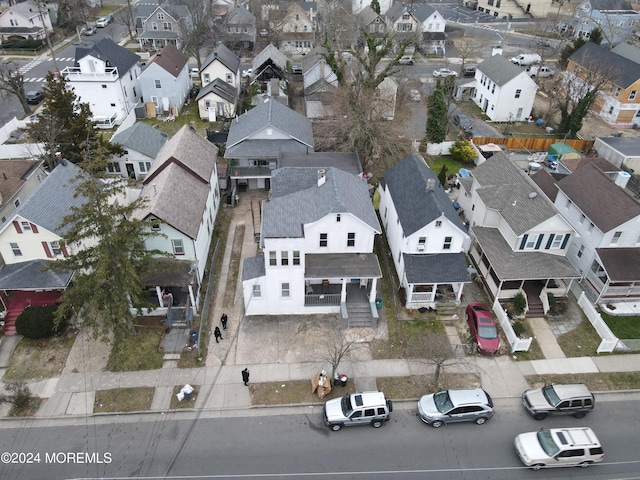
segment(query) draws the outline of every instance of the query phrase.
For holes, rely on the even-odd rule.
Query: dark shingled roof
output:
[[[239,71],[240,63],[240,57],[239,57],[223,44],[219,43],[216,48],[205,60],[202,65],[202,71],[211,63],[216,60],[220,61],[223,65],[231,71],[235,73]]]
[[[208,83],[205,87],[201,89],[197,96],[196,101],[198,101],[210,93],[212,93],[218,96],[231,104],[235,104],[236,98],[236,88],[219,78],[215,78],[212,82]]]
[[[619,55],[602,46],[599,46],[592,42],[587,42],[569,57],[569,61],[574,62],[589,71],[596,72],[610,82],[622,88],[627,88],[640,79],[640,65],[629,59]]]
[[[130,149],[141,153],[151,158],[155,158],[162,147],[168,139],[168,135],[142,122],[136,122],[130,127],[114,135],[110,141],[110,143],[118,144],[122,145],[125,149]]]
[[[609,277],[612,282],[636,282],[640,281],[640,248],[600,248],[596,250]]]
[[[104,38],[99,41],[91,48],[77,47],[76,49],[75,64],[77,65],[80,60],[88,55],[90,55],[106,62],[107,66],[112,67],[117,67],[119,79],[126,74],[133,66],[139,62],[140,58],[138,55],[119,45],[109,38]]]
[[[409,236],[443,215],[461,230],[467,232],[450,199],[444,190],[436,174],[428,167],[423,159],[415,154],[411,154],[384,173],[384,180],[393,200],[405,236]],[[429,179],[434,180],[434,190],[427,192],[427,183]]]
[[[0,290],[39,290],[62,289],[67,287],[70,282],[74,272],[73,271],[48,269],[52,264],[50,260],[39,259],[6,265],[0,269]]]
[[[558,186],[567,196],[602,232],[608,232],[628,221],[640,215],[640,204],[637,202],[620,187],[616,185],[609,177],[594,165],[584,165],[575,172],[558,181]]]
[[[558,192],[558,189],[556,185],[556,180],[550,173],[543,169],[541,169],[530,176],[531,178],[536,184],[552,202],[554,202]]]
[[[446,283],[458,282],[467,283],[471,281],[465,254],[461,252],[459,253],[441,253],[428,255],[422,254],[403,254],[407,280],[411,284]]]
[[[165,70],[175,78],[177,78],[188,61],[188,58],[172,44],[169,44],[163,48],[161,52],[157,54],[155,58],[151,61]]]

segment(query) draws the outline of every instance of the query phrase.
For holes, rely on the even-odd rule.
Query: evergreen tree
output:
[[[379,0],[372,0],[370,4],[370,7],[378,14],[380,14],[380,7]]]
[[[106,178],[106,163],[110,156],[104,144],[88,142],[85,147],[81,173],[76,183],[76,195],[84,200],[80,206],[71,207],[71,212],[64,218],[60,228],[65,231],[66,244],[82,246],[72,255],[53,262],[52,268],[75,271],[74,280],[62,296],[62,304],[56,313],[56,319],[62,321],[71,311],[80,313],[84,324],[95,329],[95,333],[105,336],[113,333],[116,340],[123,335],[135,333],[130,304],[138,309],[148,306],[145,286],[141,279],[152,269],[153,257],[163,255],[160,251],[145,249],[145,241],[157,234],[151,230],[149,221],[136,219],[134,213],[145,205],[145,199],[140,198],[128,204],[113,200],[123,198],[127,180],[116,181]]]
[[[447,181],[447,175],[448,167],[444,164],[443,164],[439,173],[438,174],[438,178],[441,184],[445,189],[448,188]]]
[[[92,114],[88,104],[79,102],[72,87],[69,86],[66,79],[49,72],[46,77],[46,84],[43,89],[45,96],[43,107],[37,121],[29,126],[29,132],[32,140],[45,144],[46,160],[49,168],[54,168],[56,160],[56,152],[60,152],[62,157],[74,163],[80,163],[83,158],[86,145],[90,144],[96,146],[99,137],[92,120]],[[123,154],[121,146],[114,144],[103,144],[107,151],[113,154]]]
[[[440,143],[445,140],[447,127],[447,106],[443,91],[439,81],[435,91],[427,98],[427,112],[426,135],[428,141],[434,143]]]

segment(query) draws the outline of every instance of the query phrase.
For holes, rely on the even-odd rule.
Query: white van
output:
[[[522,66],[527,66],[541,63],[541,56],[538,54],[528,53],[524,53],[510,59],[511,62],[517,65]]]

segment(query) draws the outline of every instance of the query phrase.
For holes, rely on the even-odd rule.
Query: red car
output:
[[[472,303],[467,306],[466,314],[472,337],[477,345],[479,353],[491,355],[498,353],[500,346],[500,341],[496,325],[491,313],[490,307],[482,303]]]

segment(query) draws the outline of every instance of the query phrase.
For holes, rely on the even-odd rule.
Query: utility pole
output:
[[[38,2],[38,11],[42,26],[45,32],[45,36],[46,40],[52,59],[55,71],[58,75],[60,74],[55,57],[55,53],[51,42],[48,29],[44,20],[43,4],[40,2]],[[48,16],[48,11],[47,14]]]

